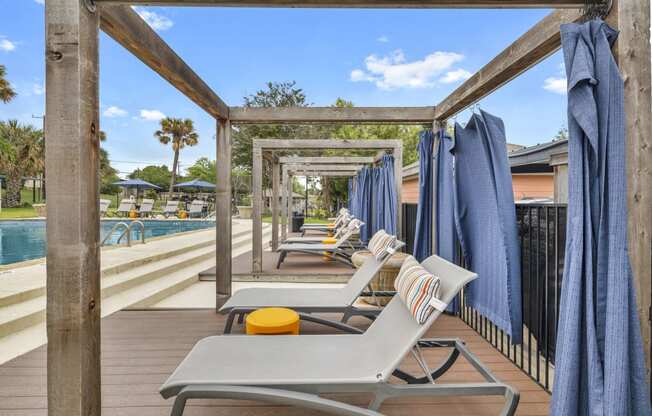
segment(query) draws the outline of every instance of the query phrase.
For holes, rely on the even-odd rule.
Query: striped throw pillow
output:
[[[390,255],[391,249],[396,241],[396,237],[391,235],[387,233],[383,230],[378,230],[370,240],[368,244],[368,248],[371,253],[375,256],[378,261],[382,260],[388,255]]]
[[[418,323],[423,325],[435,309],[442,311],[445,309],[446,305],[438,299],[440,294],[441,286],[440,279],[429,272],[412,256],[408,256],[404,262],[395,281],[395,288],[400,298]]]

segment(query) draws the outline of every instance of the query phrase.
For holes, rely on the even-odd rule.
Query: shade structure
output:
[[[580,24],[562,25],[561,32],[568,84],[569,158],[569,194],[565,267],[563,275],[556,353],[555,374],[551,415],[648,415],[652,414],[637,308],[636,294],[628,255],[625,150],[624,83],[611,50],[618,33],[600,20]]]
[[[157,190],[162,189],[158,186],[148,182],[141,179],[130,179],[114,182],[113,185],[114,185],[126,188],[136,188],[137,190],[144,189],[155,189]]]
[[[181,183],[175,185],[175,188],[187,188],[208,189],[215,189],[216,185],[206,181],[197,179]]]

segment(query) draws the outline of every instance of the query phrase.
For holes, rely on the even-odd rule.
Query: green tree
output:
[[[6,122],[0,122],[0,141],[3,145],[5,151],[0,153],[0,171],[5,174],[7,190],[6,197],[6,206],[10,208],[21,206],[21,191],[24,176],[34,176],[43,172],[44,166],[44,145],[43,132],[28,125],[22,125],[16,120],[10,120]]]
[[[99,154],[99,175],[100,193],[107,194],[116,194],[120,188],[112,184],[120,180],[117,170],[110,165],[109,154],[104,148],[100,147]],[[107,136],[104,131],[100,130],[99,135],[100,142],[103,143],[107,141]]]
[[[187,170],[189,179],[198,179],[206,181],[215,184],[216,182],[216,163],[214,160],[210,160],[206,157],[202,157],[196,161],[194,165],[190,166]]]
[[[0,101],[7,103],[13,99],[17,95],[6,78],[6,68],[4,65],[0,65]]]
[[[198,143],[199,137],[194,128],[194,124],[192,120],[188,119],[172,118],[169,117],[161,120],[161,128],[155,132],[154,136],[158,139],[160,143],[166,145],[171,143],[174,154],[172,169],[169,185],[169,192],[173,192],[176,181],[177,172],[180,150],[187,146],[193,146]]]
[[[151,165],[145,167],[142,169],[137,169],[127,176],[132,179],[141,179],[163,188],[169,185],[173,174],[166,165],[157,166]]]

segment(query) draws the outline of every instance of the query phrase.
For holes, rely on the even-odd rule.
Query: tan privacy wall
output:
[[[554,176],[552,175],[513,174],[512,176],[514,199],[518,200],[526,198],[554,198]]]
[[[417,204],[419,197],[419,183],[418,176],[414,178],[403,179],[402,194],[402,203]]]

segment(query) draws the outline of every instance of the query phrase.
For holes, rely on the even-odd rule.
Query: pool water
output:
[[[46,256],[46,232],[44,220],[11,221],[1,220],[0,225],[0,265],[40,258]],[[141,220],[145,226],[145,239],[182,232],[208,228],[216,226],[214,221],[187,221],[165,220]],[[114,225],[120,222],[130,223],[128,220],[101,220],[100,242]],[[141,227],[134,226],[131,233],[132,241],[141,241]],[[107,241],[105,245],[115,244],[119,236],[124,229],[120,228]],[[122,239],[122,243],[126,243],[126,237]]]

